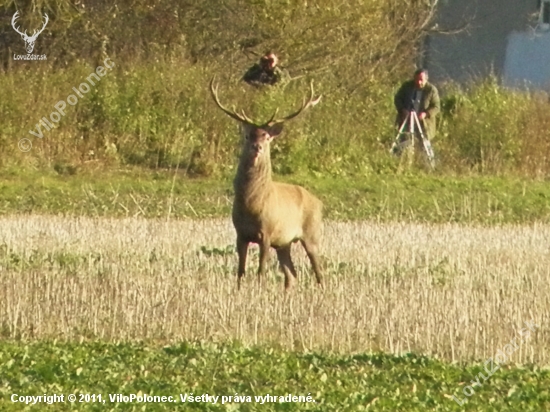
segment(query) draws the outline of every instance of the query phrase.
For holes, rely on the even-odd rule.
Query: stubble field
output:
[[[521,226],[475,226],[384,223],[325,223],[323,254],[325,290],[316,288],[306,255],[296,243],[293,253],[299,276],[298,288],[291,294],[283,293],[283,280],[273,255],[266,281],[259,286],[256,275],[257,249],[252,247],[243,289],[237,294],[233,227],[227,219],[162,221],[158,220],[71,218],[32,215],[1,218],[0,253],[0,321],[2,337],[12,339],[97,339],[109,341],[141,340],[168,343],[183,341],[237,341],[248,344],[268,344],[291,350],[348,353],[381,351],[392,354],[412,352],[459,363],[487,359],[517,336],[525,321],[533,320],[539,326],[509,359],[518,363],[548,364],[550,296],[548,285],[550,262],[550,226],[537,224]]]

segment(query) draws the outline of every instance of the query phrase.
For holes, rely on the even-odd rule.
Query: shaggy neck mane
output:
[[[234,181],[234,185],[235,195],[238,200],[250,205],[255,202],[262,202],[268,193],[272,183],[272,174],[269,149],[263,156],[259,157],[255,166],[252,160],[242,156],[240,160],[237,172]]]

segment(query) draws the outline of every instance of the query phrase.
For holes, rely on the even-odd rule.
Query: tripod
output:
[[[393,154],[400,157],[402,153],[410,144],[414,144],[415,135],[419,136],[423,146],[426,155],[427,161],[432,170],[435,168],[435,162],[434,153],[430,142],[425,136],[419,121],[416,111],[411,110],[399,128],[398,133],[390,151]],[[408,131],[405,130],[408,125]]]

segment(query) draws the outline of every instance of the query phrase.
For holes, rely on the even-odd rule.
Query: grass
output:
[[[464,410],[451,397],[463,400],[462,390],[483,368],[480,364],[462,368],[415,355],[396,356],[380,354],[338,356],[318,353],[294,353],[266,347],[246,348],[236,344],[185,343],[167,346],[148,345],[141,343],[114,343],[96,342],[66,343],[46,341],[21,344],[0,342],[0,405],[3,411],[21,411],[24,405],[9,402],[11,395],[76,394],[78,400],[82,394],[101,395],[104,402],[39,404],[24,410],[57,411],[75,410],[92,411],[151,411],[174,410],[233,411],[283,411],[294,410],[349,411],[455,411]],[[465,406],[466,410],[516,411],[542,411],[550,406],[548,388],[550,377],[548,371],[536,367],[520,368],[504,367],[481,386],[477,387]],[[173,396],[175,403],[135,403],[111,402],[110,394]],[[262,404],[255,396],[282,395],[310,396],[315,402],[288,403],[270,402]],[[199,396],[205,394],[220,397],[216,404],[181,402],[180,394]],[[222,402],[222,396],[236,396],[251,397],[243,402]]]
[[[405,175],[368,175],[361,179],[326,175],[309,175],[277,176],[276,179],[304,185],[324,201],[326,218],[337,220],[415,221],[441,223],[447,222],[470,223],[475,222],[488,224],[507,223],[550,222],[550,186],[543,180],[479,176],[454,177],[418,173]],[[40,213],[98,217],[203,218],[229,216],[232,200],[231,170],[218,178],[189,178],[173,171],[152,171],[133,168],[104,171],[100,168],[89,167],[70,174],[64,171],[8,170],[1,173],[0,194],[0,214]]]
[[[262,287],[256,283],[257,248],[253,248],[242,291],[236,295],[234,232],[229,219],[167,221],[162,220],[66,218],[47,216],[14,216],[1,219],[0,256],[0,334],[6,339],[40,339],[124,341],[160,341],[168,344],[183,341],[240,342],[246,345],[269,344],[289,350],[340,353],[383,352],[400,355],[409,351],[453,362],[485,361],[517,335],[524,322],[532,319],[541,327],[512,355],[511,362],[547,365],[550,340],[547,329],[550,297],[547,285],[549,261],[547,247],[550,230],[549,225],[486,227],[428,224],[327,222],[323,247],[326,289],[320,292],[314,285],[305,253],[296,246],[294,253],[300,280],[296,292],[286,296],[272,255],[269,274]]]

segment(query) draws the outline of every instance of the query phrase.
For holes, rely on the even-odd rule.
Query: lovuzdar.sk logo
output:
[[[16,21],[19,16],[19,11],[16,11],[12,19],[12,26],[16,32],[20,34],[25,43],[25,46],[27,53],[26,55],[20,55],[14,54],[14,60],[46,60],[47,58],[45,54],[40,55],[32,54],[35,44],[37,38],[42,32],[45,28],[49,20],[48,15],[44,13],[44,22],[40,30],[34,30],[31,36],[27,35],[26,29],[23,33],[16,25]]]

